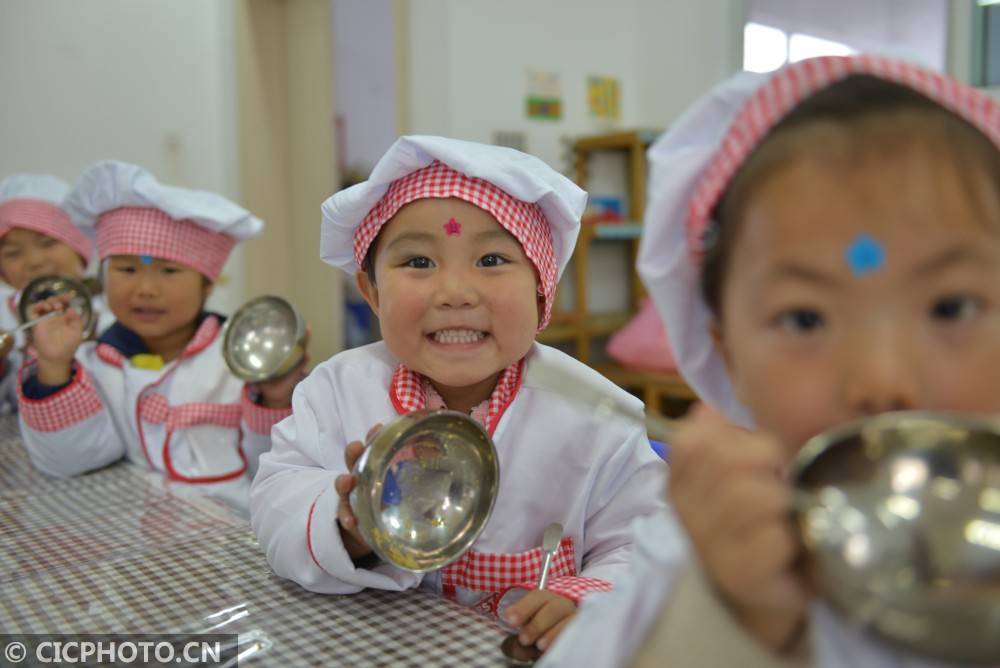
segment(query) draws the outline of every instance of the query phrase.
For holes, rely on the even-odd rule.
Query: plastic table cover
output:
[[[34,470],[21,444],[15,417],[0,417],[0,630],[4,633],[238,633],[241,665],[373,665],[492,666],[505,665],[499,647],[505,633],[495,619],[421,591],[397,592],[367,591],[348,596],[316,595],[272,573],[245,521],[209,499],[175,492],[159,475],[125,462],[72,479],[54,480]]]

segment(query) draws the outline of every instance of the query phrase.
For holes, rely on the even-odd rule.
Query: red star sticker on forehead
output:
[[[461,224],[452,217],[443,227],[445,231],[447,236],[458,235],[461,233]]]

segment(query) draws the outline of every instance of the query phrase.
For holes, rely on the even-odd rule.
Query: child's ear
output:
[[[371,282],[366,271],[361,270],[355,273],[356,285],[373,312],[377,316],[379,312],[379,299],[377,286]]]

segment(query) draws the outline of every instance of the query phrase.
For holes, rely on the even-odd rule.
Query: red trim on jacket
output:
[[[314,500],[310,506],[308,513],[306,531],[306,543],[308,552],[313,562],[325,573],[330,574],[320,563],[317,558],[314,551],[311,534],[311,529],[315,508],[319,499],[323,495],[322,491]]]
[[[156,390],[172,373],[178,369],[183,359],[205,349],[219,333],[218,319],[210,315],[203,322],[180,358],[174,361],[158,379],[140,390],[136,399],[134,411],[134,418],[141,447],[150,467],[154,469],[145,438],[142,414],[147,393]],[[237,452],[242,462],[242,467],[231,472],[208,476],[187,476],[180,473],[174,468],[169,447],[175,426],[185,426],[180,424],[175,425],[168,416],[162,452],[164,469],[170,479],[178,480],[191,484],[208,484],[236,479],[246,473],[248,466],[242,443],[243,435],[239,425],[235,426],[238,435]],[[233,428],[228,422],[213,422],[197,423],[201,425],[210,425]],[[171,415],[179,408],[171,406],[169,410]],[[187,351],[193,351],[189,356]]]
[[[118,368],[123,367],[127,360],[125,356],[120,351],[110,344],[104,343],[98,343],[95,349],[96,356],[102,361]]]

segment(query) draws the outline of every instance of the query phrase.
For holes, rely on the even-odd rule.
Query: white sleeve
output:
[[[634,542],[632,523],[637,518],[662,512],[666,506],[665,499],[667,466],[651,450],[648,439],[643,429],[634,429],[626,442],[608,459],[595,479],[594,486],[589,496],[581,577],[595,578],[613,582],[629,569],[629,561]]]
[[[74,375],[69,384],[48,397],[36,400],[25,397],[21,391],[21,381],[34,372],[32,364],[23,366],[18,378],[19,422],[24,445],[34,465],[44,473],[59,477],[69,477],[108,465],[124,456],[126,451],[125,446],[115,428],[111,417],[86,368],[78,359]]]
[[[339,594],[355,593],[365,588],[401,590],[418,586],[422,576],[383,563],[370,570],[355,568],[342,543],[336,518],[338,497],[333,487],[334,478],[347,472],[343,453],[347,443],[340,420],[332,412],[330,398],[336,390],[314,372],[297,386],[293,394],[293,414],[273,428],[271,450],[260,457],[259,469],[251,488],[250,505],[252,526],[272,568],[278,575],[291,579],[310,591]],[[312,396],[323,397],[325,405],[321,408],[312,404]],[[363,433],[350,439],[363,438]]]
[[[612,667],[627,665],[646,636],[686,559],[686,539],[667,511],[638,519],[632,525],[634,548],[627,566],[616,580],[613,591],[593,593],[583,600],[573,621],[558,637],[555,643],[544,654],[539,667],[587,666]]]

